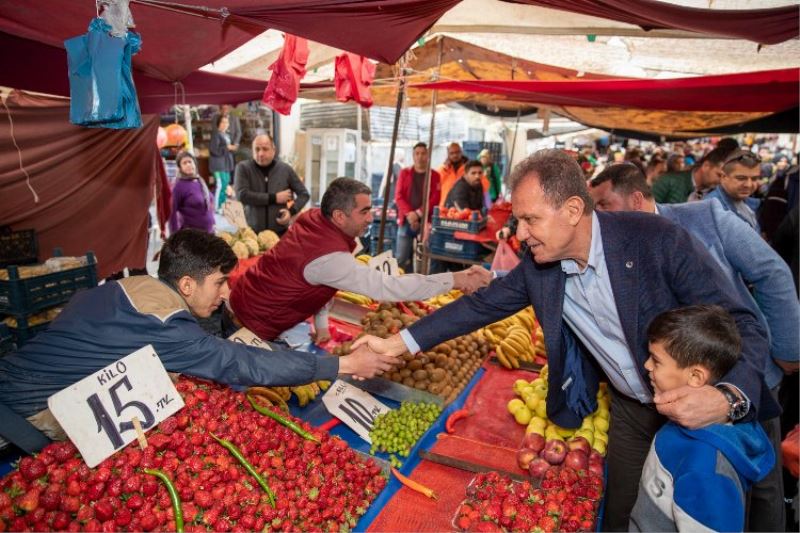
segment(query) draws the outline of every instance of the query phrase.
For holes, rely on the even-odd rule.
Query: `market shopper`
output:
[[[502,190],[502,175],[499,167],[497,163],[493,162],[491,152],[487,149],[483,149],[478,156],[478,160],[481,162],[484,176],[482,182],[484,185],[484,192],[488,193],[490,202],[493,203],[500,197]]]
[[[793,289],[791,272],[778,254],[758,235],[732,213],[728,212],[716,201],[669,205],[656,204],[642,174],[636,168],[629,165],[614,165],[607,168],[590,183],[590,192],[598,211],[637,211],[661,215],[684,228],[708,250],[725,276],[731,280],[743,302],[753,311],[769,334],[769,357],[765,359],[764,378],[773,398],[777,401],[783,376],[797,371],[800,367],[800,304]],[[779,458],[775,467],[765,479],[756,484],[748,498],[750,503],[748,531],[775,531],[784,528],[782,467],[779,453],[781,440],[780,418],[776,417],[761,422]]]
[[[268,228],[281,236],[287,229],[292,217],[296,215],[304,208],[310,197],[308,190],[292,168],[276,157],[276,150],[272,139],[269,135],[263,134],[257,136],[252,143],[252,159],[238,163],[236,167],[234,184],[237,199],[244,205],[245,215],[248,225],[258,233]]]
[[[632,511],[629,531],[763,531],[746,527],[746,493],[750,487],[774,469],[776,454],[763,430],[755,420],[733,424],[712,424],[700,429],[689,429],[669,421],[657,432],[644,466],[637,499]],[[675,309],[658,315],[650,324],[647,331],[650,356],[644,364],[654,389],[658,393],[684,387],[695,388],[716,384],[730,370],[740,357],[741,340],[732,317],[720,307],[699,305]],[[780,531],[782,525],[770,531]]]
[[[439,172],[441,179],[441,198],[438,207],[443,208],[448,194],[459,178],[463,176],[468,159],[463,155],[461,147],[458,143],[452,142],[447,149],[447,158],[442,166],[440,167]]]
[[[429,155],[427,145],[419,141],[413,148],[413,166],[400,169],[395,192],[395,202],[397,206],[398,218],[398,232],[396,244],[396,255],[399,266],[407,272],[411,272],[413,264],[413,252],[414,240],[420,235],[423,216],[424,186],[426,172],[428,167]],[[435,170],[431,170],[428,209],[428,216],[432,216],[433,208],[439,204],[441,191],[440,186],[440,175]]]
[[[517,236],[529,244],[531,252],[515,270],[472,295],[463,297],[386,340],[367,336],[355,342],[357,348],[367,343],[374,351],[396,356],[408,350],[413,354],[502,319],[532,305],[543,330],[549,364],[547,414],[557,425],[577,428],[594,409],[600,379],[604,372],[612,386],[612,419],[607,460],[608,474],[604,527],[609,530],[626,530],[644,462],[654,435],[666,417],[691,429],[732,420],[770,419],[779,412],[763,381],[764,358],[768,350],[767,334],[752,311],[747,308],[706,250],[683,229],[663,218],[641,213],[595,213],[580,166],[567,154],[558,150],[541,150],[515,167],[511,180],[513,210],[519,222]],[[734,402],[713,386],[655,394],[645,378],[644,363],[648,357],[645,330],[650,321],[659,313],[682,306],[702,303],[720,305],[734,316],[743,340],[742,359],[721,380],[730,384]],[[599,364],[599,374],[590,359]]]
[[[352,256],[356,237],[362,235],[371,221],[371,190],[359,181],[339,177],[328,185],[319,209],[311,209],[301,214],[276,246],[271,249],[234,284],[229,302],[237,319],[263,339],[270,340],[311,316],[323,312],[317,321],[316,341],[321,342],[328,337],[327,318],[324,308],[338,290],[351,291],[379,301],[402,301],[426,299],[455,288],[468,293],[488,284],[492,275],[480,266],[454,273],[444,273],[425,276],[413,274],[391,276],[360,263]]]
[[[483,169],[481,161],[473,160],[466,163],[464,175],[460,178],[456,182],[450,191],[445,201],[445,208],[480,210],[484,208],[484,194],[482,182],[483,174]]]
[[[722,175],[722,165],[729,152],[726,148],[717,147],[704,156],[698,163],[688,170],[663,174],[653,185],[653,194],[658,203],[670,204],[701,200],[705,195],[718,185]]]
[[[732,212],[760,234],[760,227],[756,215],[760,200],[750,197],[757,189],[760,183],[760,160],[756,154],[745,150],[736,150],[727,157],[722,167],[723,174],[718,187],[704,198],[709,201],[715,199],[727,210]]]
[[[158,279],[147,275],[130,277],[77,293],[50,326],[14,353],[0,359],[0,404],[8,407],[51,436],[59,436],[58,428],[47,407],[48,397],[106,366],[149,344],[154,348],[165,368],[171,372],[183,373],[235,386],[264,385],[299,385],[318,380],[333,380],[339,373],[370,377],[390,367],[386,357],[377,358],[363,350],[347,358],[315,355],[311,353],[278,349],[269,351],[211,336],[201,329],[195,317],[206,318],[228,297],[227,275],[236,264],[237,258],[223,239],[197,230],[181,230],[166,241],[161,252]]]
[[[228,130],[229,124],[229,120],[227,116],[220,114],[214,117],[214,126],[209,147],[209,169],[214,177],[216,186],[215,193],[216,200],[215,205],[217,209],[221,208],[227,198],[228,188],[230,182],[231,174],[234,170],[234,158],[233,153],[236,148],[231,142]]]
[[[214,230],[214,197],[210,192],[205,182],[197,173],[197,165],[195,157],[190,152],[180,152],[176,157],[175,161],[178,168],[178,178],[172,191],[172,211],[169,222],[170,234],[174,233],[181,229],[190,228],[201,230],[212,234]]]

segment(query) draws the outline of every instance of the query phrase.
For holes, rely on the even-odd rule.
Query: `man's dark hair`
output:
[[[624,196],[628,196],[638,191],[646,198],[649,199],[653,197],[651,189],[648,184],[645,176],[638,167],[630,162],[626,162],[611,165],[607,167],[589,182],[589,186],[592,188],[599,186],[607,181],[611,181],[611,187],[614,192]]]
[[[730,174],[730,173],[736,165],[740,165],[746,168],[751,169],[761,165],[761,160],[758,155],[748,150],[742,150],[738,149],[728,154],[723,165],[723,170],[726,174]]]
[[[224,115],[220,113],[213,116],[213,125],[215,130],[217,130],[218,129],[220,124],[223,117],[227,118],[227,115]]]
[[[684,159],[684,155],[677,153],[671,153],[667,158],[667,172],[678,172],[678,161]]]
[[[699,167],[707,162],[713,166],[717,166],[723,164],[728,156],[732,152],[726,147],[722,147],[722,148],[718,146],[709,152],[698,161],[695,165],[695,167]]]
[[[483,164],[478,160],[470,160],[466,163],[464,173],[468,173],[471,168],[474,167],[479,167],[483,170]]]
[[[654,168],[660,164],[664,162],[664,158],[657,154],[653,154],[653,155],[649,160],[647,163],[646,168],[648,170],[650,170]]]
[[[648,341],[652,343],[662,343],[665,350],[676,361],[679,368],[685,368],[692,365],[701,365],[708,368],[713,381],[717,381],[728,373],[740,358],[741,346],[741,338],[734,320],[726,310],[718,306],[710,305],[696,305],[663,312],[654,318],[647,330]]]
[[[340,210],[348,214],[355,208],[356,203],[355,196],[359,194],[371,195],[371,189],[366,185],[354,179],[343,177],[339,177],[329,184],[322,198],[320,206],[323,215],[330,219],[335,210]]]
[[[545,197],[552,206],[557,208],[562,206],[567,199],[573,196],[581,198],[585,203],[584,213],[588,214],[592,212],[594,204],[587,188],[584,173],[574,157],[561,150],[555,149],[544,149],[534,153],[515,166],[511,174],[509,182],[512,193],[522,183],[532,175],[536,175]]]
[[[421,147],[426,149],[427,151],[427,144],[424,142],[422,142],[420,141],[413,146],[412,151],[416,150],[416,149]]]
[[[727,137],[719,140],[717,144],[716,148],[721,148],[729,153],[735,150],[739,149],[739,144],[737,140],[731,137]]]
[[[177,282],[184,276],[189,276],[201,284],[205,277],[219,269],[224,274],[228,273],[237,265],[237,258],[229,245],[222,239],[212,234],[196,229],[182,229],[170,236],[161,248],[158,278],[173,287],[177,287]]]

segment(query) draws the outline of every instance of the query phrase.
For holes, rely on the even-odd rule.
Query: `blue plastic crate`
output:
[[[19,348],[34,337],[40,332],[45,330],[49,327],[50,322],[41,323],[31,326],[27,324],[27,319],[23,318],[18,318],[18,324],[16,328],[9,328],[17,348]]]
[[[10,314],[18,317],[32,314],[68,301],[75,292],[81,289],[97,286],[96,262],[93,252],[86,253],[87,265],[67,270],[29,278],[19,278],[18,269],[14,266],[8,266],[9,280],[0,280],[0,313]]]
[[[431,231],[429,243],[431,252],[435,254],[473,261],[480,261],[488,252],[481,243],[454,238],[454,232],[438,230],[435,228]]]
[[[485,214],[479,221],[477,212],[473,211],[472,220],[457,220],[444,218],[440,217],[440,211],[438,206],[434,208],[432,220],[432,226],[433,230],[461,231],[474,234],[480,233],[485,228],[487,223]]]
[[[397,237],[398,226],[396,221],[391,221],[387,219],[384,226],[384,238],[389,239],[393,241]],[[380,230],[380,222],[378,219],[377,223],[375,220],[370,226],[370,234],[372,239],[378,239]]]
[[[13,336],[9,328],[4,324],[0,323],[0,358],[10,353],[16,349]]]

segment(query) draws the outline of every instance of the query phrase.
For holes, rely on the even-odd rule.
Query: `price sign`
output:
[[[367,442],[371,444],[369,434],[374,424],[375,418],[379,415],[387,412],[391,409],[366,392],[344,381],[336,380],[322,397],[322,401],[329,412],[341,420]]]
[[[152,346],[148,345],[51,396],[48,400],[48,407],[82,455],[88,466],[93,467],[138,437],[131,419],[138,418],[144,431],[153,427],[182,408],[184,403]]]
[[[248,227],[244,213],[243,205],[241,202],[234,200],[227,200],[223,205],[223,215],[230,223],[241,229]]]
[[[256,347],[271,351],[272,349],[269,344],[258,337],[253,332],[246,328],[243,327],[227,338],[234,342]]]
[[[392,276],[396,276],[399,275],[399,267],[396,259],[392,257],[391,249],[374,257],[368,262],[368,266]]]

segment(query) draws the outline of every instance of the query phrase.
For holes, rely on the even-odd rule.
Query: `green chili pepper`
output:
[[[258,483],[266,493],[268,497],[270,505],[274,508],[276,507],[274,493],[264,479],[255,469],[250,462],[246,459],[238,448],[234,444],[211,433],[210,435],[222,446],[228,450],[242,465],[247,470],[249,474],[255,478]]]
[[[256,403],[250,395],[247,395],[247,399],[256,411],[273,419],[282,425],[288,428],[302,437],[307,440],[319,443],[319,440],[313,435],[303,429],[298,425],[292,421],[285,418],[271,410]]]
[[[183,515],[180,498],[174,485],[167,475],[161,471],[156,469],[144,469],[145,473],[156,477],[164,483],[168,491],[172,504],[176,529],[176,532],[183,533],[184,527]]]

